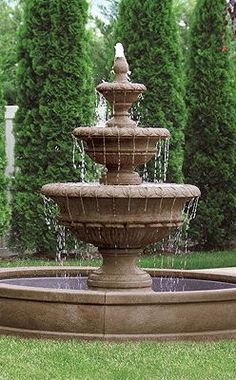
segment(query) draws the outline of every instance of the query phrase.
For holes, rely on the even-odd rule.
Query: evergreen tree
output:
[[[0,79],[0,238],[4,237],[4,235],[7,229],[9,220],[9,213],[7,200],[6,193],[6,188],[7,184],[5,174],[6,163],[5,146],[5,103],[3,99],[2,82]]]
[[[224,0],[215,0],[213,4],[207,0],[199,0],[195,9],[191,33],[188,75],[188,105],[189,111],[188,124],[186,132],[186,149],[184,169],[186,180],[197,185],[202,193],[196,220],[192,232],[192,236],[202,248],[215,248],[226,247],[236,235],[236,125],[236,86],[233,63],[231,58],[229,29],[226,20],[226,5]]]
[[[89,56],[89,38],[86,30],[87,14],[87,0],[36,0],[26,0],[24,14],[24,21],[20,31],[19,40],[19,64],[18,79],[19,89],[18,100],[19,110],[16,117],[15,130],[16,144],[15,148],[16,168],[15,182],[13,187],[14,193],[12,205],[13,209],[13,216],[11,236],[11,245],[21,251],[55,252],[55,236],[46,224],[44,217],[44,207],[42,198],[38,192],[44,183],[57,182],[76,181],[80,180],[80,173],[72,166],[72,142],[71,133],[75,127],[92,122],[94,114],[94,99],[95,95]]]
[[[137,113],[140,114],[140,121],[143,126],[167,127],[171,133],[170,157],[168,175],[168,180],[172,182],[182,182],[182,176],[183,150],[184,130],[186,118],[186,113],[184,99],[182,64],[176,21],[173,12],[173,7],[172,0],[161,0],[163,1],[150,0],[142,1],[122,0],[120,4],[119,13],[116,28],[117,41],[121,42],[124,45],[127,58],[132,74],[132,80],[143,83],[147,86],[148,91],[144,93],[144,97],[137,109]],[[153,175],[153,168],[151,172]]]
[[[19,26],[21,21],[21,4],[17,1],[14,2],[14,4],[6,0],[0,0],[0,46],[1,56],[2,72],[2,83],[4,98],[7,104],[16,104],[16,80],[17,58],[16,48],[17,32]]]

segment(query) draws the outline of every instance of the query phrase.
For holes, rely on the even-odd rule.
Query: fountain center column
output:
[[[152,281],[150,275],[137,267],[137,258],[141,255],[142,251],[141,249],[105,249],[103,248],[99,250],[103,258],[103,264],[101,268],[89,275],[88,284],[89,288],[124,289],[151,288]]]

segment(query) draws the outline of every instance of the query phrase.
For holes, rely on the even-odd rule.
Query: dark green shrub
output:
[[[188,85],[187,96],[189,112],[188,123],[186,131],[186,145],[184,169],[186,181],[197,185],[202,193],[196,220],[192,229],[192,238],[202,247],[206,248],[227,247],[236,235],[236,123],[236,91],[235,70],[231,55],[229,29],[226,21],[225,0],[215,0],[213,5],[207,0],[199,0],[195,9],[190,42],[190,49],[188,67]]]
[[[116,29],[117,40],[124,44],[126,54],[132,74],[132,80],[144,83],[147,87],[148,91],[144,94],[144,98],[136,108],[136,112],[140,115],[140,121],[142,125],[168,128],[171,133],[170,157],[168,175],[168,180],[172,182],[182,182],[183,145],[185,121],[186,121],[186,113],[184,100],[182,64],[176,23],[172,7],[172,0],[164,0],[160,1],[152,0],[143,1],[139,0],[121,0]],[[152,162],[149,175],[152,177],[154,171]]]
[[[72,164],[72,143],[71,132],[76,126],[93,122],[95,96],[89,52],[90,47],[88,34],[86,30],[87,14],[87,1],[69,0],[26,0],[24,14],[24,21],[20,31],[19,40],[18,100],[19,110],[16,117],[15,130],[16,143],[15,152],[17,169],[13,186],[13,217],[10,244],[21,251],[55,252],[55,234],[47,226],[44,217],[43,201],[39,193],[41,186],[46,183],[57,182],[76,181],[80,180],[80,171],[75,169]]]
[[[7,229],[9,221],[9,215],[8,204],[6,195],[7,183],[5,175],[6,164],[5,143],[5,103],[3,97],[2,85],[1,78],[1,71],[0,73],[0,238],[4,237],[4,235]]]
[[[17,59],[16,47],[17,33],[18,28],[20,24],[21,18],[21,2],[18,1],[10,2],[7,0],[0,0],[0,46],[1,56],[2,72],[2,83],[4,98],[7,104],[16,105],[16,81]]]

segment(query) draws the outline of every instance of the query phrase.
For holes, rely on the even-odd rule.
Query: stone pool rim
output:
[[[0,283],[0,335],[10,335],[28,338],[92,340],[121,342],[126,341],[142,341],[205,340],[236,339],[236,288],[226,289],[178,292],[154,292],[146,289],[130,290],[82,290],[54,289],[11,285]],[[26,277],[74,274],[85,276],[96,268],[86,267],[54,267],[32,267],[4,268],[0,269],[0,279]],[[236,275],[219,274],[185,270],[171,270],[145,269],[153,276],[180,277],[236,283]]]

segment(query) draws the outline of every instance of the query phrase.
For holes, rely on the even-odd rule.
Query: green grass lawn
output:
[[[153,268],[164,268],[187,269],[201,269],[227,267],[236,267],[236,251],[212,251],[208,252],[196,252],[189,254],[168,255],[158,256],[146,256],[142,257],[139,261],[139,266],[146,268],[148,267]],[[54,260],[48,261],[50,260],[22,259],[16,259],[12,260],[0,260],[0,267],[30,266],[47,265],[59,265]],[[64,265],[87,266],[97,266],[101,264],[101,260],[97,259],[92,260],[69,260],[63,263]]]
[[[228,341],[201,343],[180,342],[172,343],[130,343],[116,344],[96,342],[90,343],[71,341],[58,341],[27,340],[1,337],[0,342],[0,380],[7,380],[94,380],[194,380],[236,380],[236,341]]]

